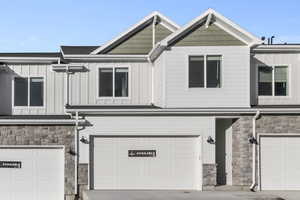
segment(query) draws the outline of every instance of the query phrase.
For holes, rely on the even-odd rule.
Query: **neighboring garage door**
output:
[[[286,136],[277,136],[275,137],[261,137],[261,190],[300,190],[300,137]]]
[[[62,148],[6,148],[0,147],[0,177],[1,199],[10,200],[64,200],[64,152]]]
[[[91,169],[91,187],[94,189],[185,189],[194,190],[201,189],[201,165],[200,154],[201,146],[199,137],[94,137],[93,141],[94,151],[92,152],[93,166]]]

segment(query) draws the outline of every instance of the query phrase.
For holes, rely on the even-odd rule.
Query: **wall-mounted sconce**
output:
[[[89,142],[87,138],[83,136],[80,138],[80,142],[84,143],[85,144],[89,144]]]
[[[207,141],[209,144],[215,144],[215,143],[214,139],[210,136],[208,136]]]
[[[249,143],[252,144],[258,144],[257,140],[252,136],[248,138]]]
[[[68,151],[69,154],[73,156],[76,156],[77,154],[74,150],[70,148]]]

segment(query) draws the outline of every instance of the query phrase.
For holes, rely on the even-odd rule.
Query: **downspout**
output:
[[[75,114],[75,132],[74,136],[75,142],[74,140],[75,146],[76,157],[75,164],[75,191],[76,195],[79,195],[78,186],[78,180],[79,158],[79,136],[78,129],[79,131],[78,126],[79,118],[78,111],[76,111]]]
[[[256,176],[256,149],[257,149],[256,147],[257,143],[253,143],[252,150],[252,183],[250,187],[250,190],[254,192],[255,190],[256,185],[257,187]],[[258,110],[257,110],[255,115],[252,119],[252,135],[253,139],[256,139],[256,120],[258,119],[260,115],[260,111]]]

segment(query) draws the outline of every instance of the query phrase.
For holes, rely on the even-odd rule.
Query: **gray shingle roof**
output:
[[[65,55],[78,55],[87,54],[85,55],[89,54],[94,50],[98,48],[100,46],[61,46],[61,49]]]

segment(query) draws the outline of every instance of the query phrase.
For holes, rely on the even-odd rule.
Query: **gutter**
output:
[[[257,143],[258,142],[252,144],[252,183],[250,187],[250,189],[253,193],[255,190],[256,185],[257,187],[256,176],[256,163]],[[257,138],[256,129],[256,121],[259,117],[260,116],[260,112],[261,111],[257,110],[255,115],[252,119],[252,136],[257,142],[256,138]]]
[[[251,108],[229,109],[226,108],[222,109],[172,109],[168,108],[164,109],[165,108],[143,109],[79,109],[76,108],[72,109],[66,109],[67,112],[73,113],[77,112],[81,113],[96,114],[104,115],[109,114],[109,115],[128,114],[134,115],[137,114],[146,114],[150,115],[155,114],[163,114],[161,115],[168,114],[207,114],[211,115],[220,114],[229,114],[227,115],[236,114],[250,114],[252,115],[258,112],[265,114],[299,114],[300,112],[300,108],[276,108],[278,109],[270,108],[261,108],[259,109],[255,108]]]
[[[94,55],[90,54],[88,55],[64,55],[65,60],[66,59],[79,60],[101,60],[105,61],[110,60],[132,60],[143,61],[147,61],[148,56],[146,55],[107,55],[109,54],[101,55]]]
[[[32,119],[28,120],[24,119],[0,119],[0,125],[38,125],[42,124],[49,125],[57,124],[62,125],[60,124],[71,125],[76,125],[74,124],[79,123],[81,124],[86,122],[86,120],[79,120],[76,122],[77,121],[73,119],[69,119],[53,120],[46,120]]]

